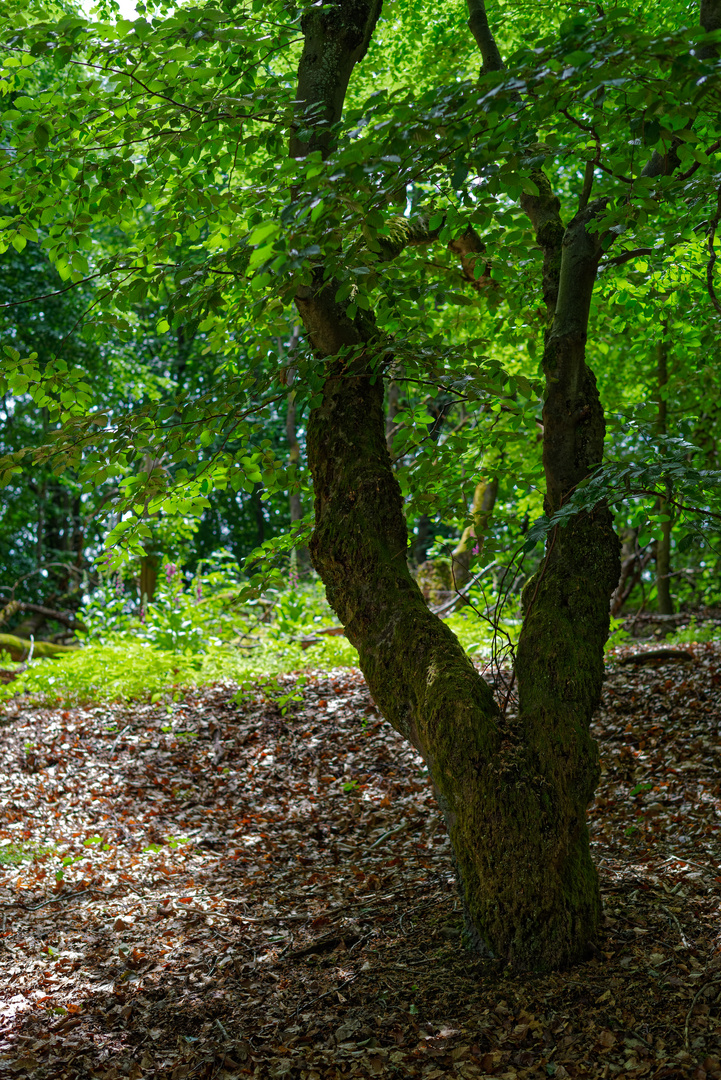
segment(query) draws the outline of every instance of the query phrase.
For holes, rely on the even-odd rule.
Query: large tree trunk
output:
[[[595,876],[589,862],[590,883],[574,877],[571,857],[577,853],[583,863],[582,813],[570,852],[559,860],[559,843],[548,842],[558,831],[559,804],[581,803],[584,810],[591,792],[559,792],[568,775],[551,751],[546,776],[532,768],[521,730],[497,711],[490,689],[477,673],[449,628],[429,611],[406,566],[407,534],[399,490],[384,441],[383,399],[381,384],[331,363],[322,406],[312,412],[308,435],[309,459],[316,490],[316,528],[311,543],[312,561],[326,584],[328,597],[357,651],[372,694],[383,714],[425,757],[454,850],[458,881],[472,943],[521,967],[544,968],[565,965],[584,956],[595,925]],[[322,313],[339,329],[352,330],[341,311],[317,311],[318,297],[299,304],[317,349],[325,351],[317,316]],[[568,834],[568,813],[561,824]]]
[[[589,720],[600,691],[610,595],[618,579],[618,546],[607,509],[578,517],[551,537],[544,565],[526,594],[526,620],[519,650],[520,719],[501,716],[490,691],[447,626],[429,611],[406,566],[407,535],[400,490],[387,452],[382,382],[372,377],[374,357],[389,346],[376,332],[371,315],[361,310],[350,320],[346,305],[335,302],[337,287],[318,266],[313,282],[298,289],[297,306],[312,349],[327,362],[322,404],[310,413],[307,454],[314,482],[316,526],[310,546],[313,561],[326,586],[328,598],[354,644],[373,697],[388,721],[419,750],[426,762],[450,835],[469,940],[478,948],[522,968],[544,970],[574,963],[587,955],[601,915],[597,878],[589,853],[585,815],[598,775],[596,747],[589,735]],[[588,314],[600,245],[586,229],[598,207],[581,214],[564,231],[556,201],[549,194],[530,207],[545,254],[544,293],[550,314],[545,361],[549,387],[544,412],[547,510],[554,511],[601,456],[604,424],[594,378],[583,360]],[[364,55],[381,5],[373,0],[338,0],[306,11],[302,23],[305,41],[297,94],[301,115],[312,109],[325,121],[318,131],[292,141],[291,152],[298,158],[317,148],[326,153],[352,67]],[[345,346],[354,360],[337,358]],[[485,28],[476,26],[486,46]]]

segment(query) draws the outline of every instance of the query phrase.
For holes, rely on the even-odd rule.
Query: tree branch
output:
[[[475,271],[478,260],[486,251],[486,246],[470,224],[463,232],[449,243],[448,249],[459,256],[463,273],[465,277],[479,293],[488,284],[489,272],[489,264],[487,263],[482,275],[476,276]]]
[[[660,250],[649,247],[639,247],[639,248],[628,250],[623,252],[617,256],[604,261],[600,267],[599,272],[614,266],[622,265],[638,257],[651,255]]]
[[[468,25],[477,43],[483,59],[481,74],[493,71],[502,71],[504,67],[501,55],[489,26],[484,0],[467,0],[469,14]]]
[[[334,2],[307,8],[301,20],[304,46],[298,69],[297,110],[291,129],[290,156],[299,159],[318,149],[324,158],[331,149],[333,125],[340,120],[348,84],[354,67],[365,56],[382,6],[382,0],[334,0]]]

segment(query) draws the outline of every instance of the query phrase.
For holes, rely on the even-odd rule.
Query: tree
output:
[[[123,223],[133,242],[105,268],[109,299],[98,305],[98,333],[129,341],[133,331],[122,305],[173,289],[159,333],[194,322],[215,354],[217,385],[191,402],[176,395],[111,425],[92,417],[67,416],[59,441],[68,463],[84,458],[87,481],[124,469],[122,519],[112,537],[144,535],[144,517],[176,504],[186,512],[207,508],[213,487],[289,488],[270,446],[257,439],[256,418],[287,396],[286,371],[279,379],[268,362],[297,312],[306,333],[294,357],[296,406],[308,409],[307,454],[316,505],[311,555],[382,712],[425,758],[451,838],[469,938],[476,946],[522,967],[548,970],[586,957],[598,927],[601,902],[584,819],[599,773],[589,722],[600,692],[611,595],[619,579],[619,550],[609,500],[659,497],[680,459],[667,456],[655,473],[649,466],[602,468],[606,418],[587,353],[589,334],[612,304],[614,270],[678,242],[692,250],[701,226],[713,259],[718,216],[712,163],[719,135],[712,76],[717,71],[718,3],[702,3],[700,32],[685,27],[685,5],[668,2],[644,19],[586,4],[558,26],[532,4],[507,9],[496,40],[481,0],[469,0],[467,43],[457,48],[462,7],[449,3],[428,26],[422,6],[392,7],[383,19],[380,0],[337,0],[296,10],[281,0],[237,13],[231,1],[111,26],[75,18],[27,24],[6,39],[17,65],[11,139],[24,165],[9,168],[7,242],[31,228],[70,281],[95,270],[79,251],[107,218]],[[518,716],[503,711],[447,626],[429,611],[408,569],[406,516],[462,502],[451,459],[455,442],[434,443],[426,405],[414,412],[417,452],[410,467],[393,469],[387,443],[384,379],[457,399],[476,424],[466,457],[499,449],[499,488],[515,469],[514,441],[537,428],[534,352],[542,352],[544,514],[524,545],[529,553],[543,536],[545,555],[524,590],[524,622],[517,653]],[[20,95],[25,57],[59,64],[64,109]],[[137,465],[161,448],[176,468],[174,497],[167,476]],[[514,480],[530,487],[539,463],[528,459]]]
[[[353,320],[336,299],[338,284],[318,264],[311,281],[297,292],[296,303],[314,351],[327,362],[322,405],[311,414],[308,436],[310,467],[314,477],[316,524],[310,550],[329,597],[358,653],[373,696],[390,722],[415,745],[427,763],[452,841],[469,932],[475,943],[526,967],[565,964],[582,957],[595,933],[600,911],[597,880],[590,858],[584,817],[597,777],[597,757],[587,729],[600,691],[609,599],[619,575],[617,545],[608,510],[577,517],[566,530],[555,532],[543,570],[530,585],[517,668],[520,696],[520,723],[500,715],[489,689],[444,624],[428,611],[405,563],[407,540],[399,488],[392,473],[384,438],[382,381],[374,377],[379,351],[387,348],[369,313],[359,312]],[[544,297],[549,315],[544,364],[548,379],[543,423],[548,516],[602,458],[603,419],[592,373],[585,367],[584,348],[591,293],[601,250],[600,235],[588,229],[606,202],[582,210],[564,231],[559,202],[541,172],[533,174],[538,193],[525,198],[544,255]],[[305,42],[296,95],[304,113],[322,121],[290,143],[294,158],[331,151],[332,126],[338,123],[351,70],[364,57],[380,11],[380,3],[334,5],[306,12],[301,23]],[[484,68],[497,71],[501,64],[494,42],[484,46]],[[471,18],[484,14],[476,5]]]
[[[526,587],[524,624],[518,650],[519,718],[515,723],[498,712],[490,692],[445,626],[426,609],[405,564],[406,532],[401,500],[385,447],[379,358],[392,347],[377,330],[368,306],[351,317],[349,304],[338,303],[339,283],[320,262],[295,299],[313,349],[326,362],[323,403],[310,415],[309,464],[314,477],[316,525],[310,549],[331,601],[357,650],[373,696],[392,724],[416,746],[427,763],[452,841],[469,933],[478,945],[525,967],[557,966],[582,958],[595,934],[600,912],[597,877],[591,861],[584,818],[598,775],[597,752],[588,732],[591,716],[600,694],[610,598],[620,576],[618,546],[610,512],[602,502],[551,531],[544,565]],[[590,201],[595,165],[600,164],[601,145],[587,165],[577,213],[564,225],[560,202],[542,168],[535,168],[521,200],[543,252],[542,294],[546,310],[543,462],[546,481],[545,511],[549,519],[603,461],[604,413],[585,353],[592,296],[600,258],[612,240],[608,196]],[[381,8],[369,0],[308,10],[302,15],[303,48],[296,97],[302,108],[290,146],[294,158],[330,155],[351,72],[367,51]],[[503,64],[481,0],[471,0],[469,24],[483,54],[482,75],[502,71]],[[665,176],[675,171],[674,149],[651,157],[641,176]],[[704,30],[716,29],[717,12],[704,4]]]

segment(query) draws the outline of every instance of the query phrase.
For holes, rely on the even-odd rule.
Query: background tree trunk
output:
[[[659,514],[670,519],[661,523],[661,535],[656,544],[656,568],[657,602],[659,614],[669,615],[674,613],[674,606],[670,588],[671,554],[671,543],[673,523],[672,507],[669,500],[672,496],[671,485],[667,480],[667,498],[659,500],[657,506]],[[657,368],[657,416],[656,429],[658,434],[664,437],[667,433],[667,413],[668,359],[667,322],[663,321],[661,331],[661,337],[656,348]]]
[[[387,387],[386,435],[386,442],[389,455],[393,460],[393,440],[396,424],[395,417],[399,411],[400,393],[400,385],[395,379],[391,379]]]
[[[498,489],[498,479],[494,476],[489,482],[481,481],[476,485],[471,510],[473,524],[466,527],[452,555],[453,583],[456,589],[462,589],[470,579],[470,562],[474,546],[478,546],[479,550],[478,554],[482,553],[483,535],[487,530],[495,505]]]
[[[296,369],[290,365],[287,370],[287,383],[289,390],[287,401],[286,422],[286,434],[289,450],[289,464],[299,472],[301,463],[301,451],[297,436],[296,425],[296,397],[295,392],[292,388],[296,373]],[[301,521],[303,517],[303,507],[299,486],[291,488],[289,495],[289,509],[291,525]],[[308,549],[303,546],[291,550],[291,565],[301,570],[307,572],[309,561]],[[289,359],[297,348],[301,328],[297,325],[293,330],[287,352]]]
[[[412,548],[412,558],[417,567],[422,566],[428,559],[428,550],[432,545],[435,539],[432,531],[434,518],[427,514],[423,514],[417,521],[415,537]],[[445,396],[441,393],[434,399],[427,401],[427,409],[433,419],[431,423],[427,425],[427,433],[426,438],[436,443],[441,433],[449,404]]]
[[[153,600],[156,588],[159,569],[162,557],[159,553],[152,553],[141,557],[140,564],[139,591],[141,604],[149,603]]]

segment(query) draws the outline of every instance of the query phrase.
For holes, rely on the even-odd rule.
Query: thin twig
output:
[[[682,928],[680,922],[674,913],[664,906],[660,905],[662,909],[676,924],[682,943],[686,948],[690,947]]]
[[[716,978],[711,980],[700,987],[693,998],[691,1006],[687,1014],[686,1019],[684,1033],[684,1040],[687,1053],[689,1050],[689,1028],[691,1016],[696,1003],[700,995],[710,987],[718,983],[721,979]]]
[[[34,911],[49,904],[58,903],[68,903],[75,899],[89,894],[92,891],[88,889],[65,897],[63,896],[49,898],[36,905],[21,908],[26,911]],[[22,906],[20,905],[11,905],[14,906]]]
[[[371,851],[391,836],[399,833],[405,830],[409,827],[410,822],[406,820],[397,826],[385,832],[372,844],[367,848],[365,854]]]

